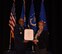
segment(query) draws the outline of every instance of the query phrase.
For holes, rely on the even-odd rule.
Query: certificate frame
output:
[[[24,32],[24,40],[26,40],[30,41],[34,40],[34,33],[33,29],[25,29]]]

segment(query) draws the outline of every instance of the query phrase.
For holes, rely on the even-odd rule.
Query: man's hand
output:
[[[28,40],[24,40],[24,43],[28,43],[29,41]]]
[[[33,40],[34,44],[37,44],[38,40]]]

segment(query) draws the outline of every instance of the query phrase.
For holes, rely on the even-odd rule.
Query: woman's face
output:
[[[40,24],[39,22],[39,29],[42,30],[43,30],[44,26],[45,25],[41,22]]]

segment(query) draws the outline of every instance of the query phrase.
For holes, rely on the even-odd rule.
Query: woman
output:
[[[39,29],[35,35],[34,42],[33,40],[35,49],[35,54],[49,54],[47,52],[48,40],[48,32],[44,30],[45,22],[41,21],[39,21],[38,26]]]

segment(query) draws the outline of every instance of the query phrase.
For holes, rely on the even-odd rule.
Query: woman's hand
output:
[[[33,40],[34,44],[37,44],[38,42],[38,40]]]

